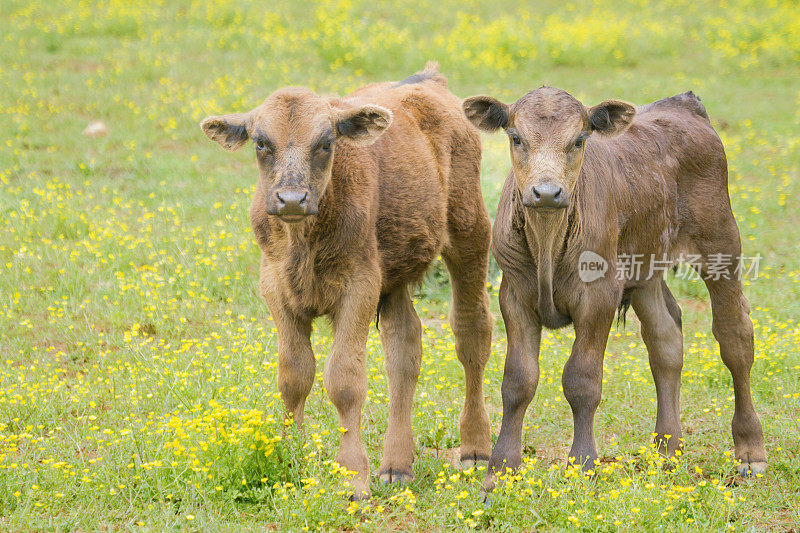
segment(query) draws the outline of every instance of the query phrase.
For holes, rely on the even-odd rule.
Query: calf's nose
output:
[[[290,189],[275,192],[275,197],[277,201],[277,215],[305,215],[308,201],[308,190],[303,190]]]
[[[567,195],[561,186],[548,182],[532,187],[533,207],[554,208],[563,208],[567,207],[569,203]]]

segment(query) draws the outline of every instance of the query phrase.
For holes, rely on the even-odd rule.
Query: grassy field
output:
[[[300,2],[146,1],[56,2],[0,0],[0,299],[0,528],[6,530],[205,530],[276,529],[455,530],[797,530],[800,522],[800,209],[800,11],[795,0],[693,0],[593,2],[487,2],[455,0],[378,2],[359,0]],[[425,324],[423,370],[415,401],[416,480],[404,489],[381,487],[375,478],[371,503],[348,504],[346,477],[333,462],[339,434],[334,411],[318,378],[308,402],[305,435],[284,427],[276,384],[276,332],[257,290],[258,253],[246,215],[256,174],[251,150],[229,155],[205,139],[197,124],[205,115],[252,109],[275,88],[292,83],[341,94],[369,81],[404,78],[436,58],[456,95],[489,94],[511,101],[541,84],[559,85],[590,106],[609,97],[644,103],[690,89],[700,94],[729,152],[731,195],[746,255],[762,254],[760,275],[746,284],[757,338],[753,388],[771,467],[762,479],[737,480],[732,459],[732,385],[710,330],[710,307],[701,282],[669,280],[684,310],[685,362],[682,409],[686,449],[674,471],[663,471],[651,446],[656,396],[636,318],[612,331],[605,360],[604,398],[598,410],[596,435],[602,462],[591,479],[565,466],[573,426],[559,379],[573,336],[570,329],[543,334],[540,387],[526,417],[524,466],[484,507],[478,495],[483,471],[459,471],[454,464],[463,381],[447,319],[449,294],[445,271],[438,264],[416,296],[416,307]],[[363,412],[364,435],[373,473],[378,465],[389,400],[380,344],[373,329],[368,348],[369,393]],[[484,136],[483,185],[492,214],[509,164],[505,138]],[[501,417],[500,387],[506,340],[498,312],[485,388],[495,436]],[[329,324],[319,320],[313,338],[320,372],[331,341]],[[86,137],[80,132],[94,119],[106,122],[108,136]],[[495,313],[500,273],[493,264],[488,284]]]

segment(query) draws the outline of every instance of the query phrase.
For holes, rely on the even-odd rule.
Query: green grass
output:
[[[800,354],[800,285],[800,12],[792,0],[711,2],[682,0],[600,3],[424,1],[224,2],[29,2],[0,0],[3,24],[0,53],[0,384],[0,528],[14,530],[239,529],[497,530],[792,530],[800,523]],[[685,361],[682,408],[686,451],[673,471],[661,469],[650,445],[655,415],[655,393],[636,319],[612,332],[606,355],[603,398],[595,424],[602,463],[593,479],[564,467],[571,438],[571,417],[559,381],[573,335],[569,329],[543,335],[540,387],[526,417],[524,468],[484,507],[478,495],[483,471],[459,472],[449,463],[457,446],[463,379],[447,320],[449,293],[445,271],[438,264],[418,294],[416,305],[425,325],[423,370],[415,401],[416,479],[405,491],[373,484],[373,500],[365,510],[348,504],[346,476],[333,465],[338,433],[335,414],[318,378],[307,404],[306,433],[283,427],[276,385],[276,332],[257,290],[258,251],[248,226],[247,209],[256,174],[251,150],[229,155],[205,139],[197,124],[205,115],[251,109],[273,90],[289,83],[341,94],[367,82],[405,77],[435,58],[458,96],[488,93],[510,102],[543,83],[565,88],[589,106],[609,97],[643,103],[691,89],[702,97],[729,153],[731,198],[741,230],[745,255],[763,255],[761,275],[746,285],[757,335],[752,391],[764,426],[770,469],[763,479],[737,480],[731,454],[732,387],[711,333],[707,293],[701,283],[670,279],[684,311]],[[389,400],[380,344],[375,330],[369,338],[369,395],[363,411],[364,436],[373,473],[379,462]],[[485,198],[492,214],[509,164],[505,139],[484,137],[483,181]],[[506,337],[498,314],[486,379],[487,402],[495,435],[502,415],[499,395]],[[331,341],[329,324],[320,319],[313,337],[320,372]],[[97,118],[109,125],[108,137],[86,138],[80,131]],[[488,284],[495,313],[499,272],[494,264]]]

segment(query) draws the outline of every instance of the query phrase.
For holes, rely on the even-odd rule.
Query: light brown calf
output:
[[[683,254],[700,256],[696,266],[709,289],[713,314],[713,333],[719,343],[722,359],[732,374],[735,396],[732,430],[741,475],[764,473],[767,464],[760,423],[751,400],[750,371],[754,356],[753,327],[736,268],[741,251],[739,234],[728,196],[726,155],[701,103],[691,92],[639,107],[613,99],[588,109],[564,91],[545,86],[529,93],[510,106],[484,95],[465,100],[464,111],[476,126],[491,132],[502,127],[509,136],[512,168],[504,186],[493,231],[493,252],[503,272],[499,300],[509,340],[502,389],[504,415],[498,440],[492,452],[487,489],[493,486],[492,471],[520,465],[522,420],[538,384],[541,327],[558,328],[574,323],[575,341],[563,373],[563,390],[573,412],[574,437],[570,455],[590,469],[597,456],[593,434],[594,415],[601,398],[604,351],[616,310],[632,305],[641,322],[657,393],[656,441],[661,452],[670,456],[681,444],[679,393],[683,357],[681,311],[663,279],[663,269]]]
[[[344,98],[320,96],[304,88],[284,88],[270,95],[261,106],[247,113],[210,117],[201,122],[205,134],[231,151],[253,140],[260,173],[250,211],[252,227],[261,250],[261,288],[278,331],[279,351],[278,386],[288,412],[302,425],[305,401],[313,385],[315,362],[310,341],[313,318],[326,314],[332,321],[335,339],[324,370],[324,385],[345,429],[336,461],[359,474],[354,479],[355,498],[369,497],[369,465],[360,434],[360,415],[366,392],[365,348],[369,327],[378,308],[389,383],[390,411],[379,475],[383,482],[404,482],[411,479],[414,448],[410,413],[421,362],[421,324],[412,304],[409,286],[419,283],[430,264],[441,253],[450,272],[453,291],[451,323],[456,339],[456,351],[466,373],[466,397],[460,425],[462,460],[470,464],[490,454],[489,420],[483,403],[482,380],[491,342],[491,325],[486,288],[490,232],[490,220],[481,195],[479,175],[481,152],[479,135],[461,112],[461,101],[450,93],[435,64],[426,65],[426,69],[399,83],[381,83],[364,87]]]

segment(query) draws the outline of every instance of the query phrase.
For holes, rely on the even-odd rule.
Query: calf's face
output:
[[[251,139],[254,145],[262,188],[266,195],[267,214],[276,216],[285,223],[296,223],[318,213],[319,202],[330,182],[332,165],[336,144],[342,142],[363,146],[373,143],[392,122],[392,113],[387,109],[374,105],[353,105],[343,101],[332,101],[321,97],[306,89],[288,88],[273,93],[258,107],[249,112],[207,117],[200,125],[206,135],[229,151],[237,150]]]
[[[626,130],[637,111],[633,105],[616,100],[609,100],[588,109],[566,92],[549,87],[543,87],[527,94],[511,105],[507,105],[489,96],[477,96],[466,99],[463,104],[465,114],[476,127],[486,131],[495,131],[503,127],[509,138],[512,164],[518,189],[524,206],[536,210],[542,214],[553,213],[569,206],[571,193],[580,171],[587,137],[596,132],[602,135],[617,135]]]

